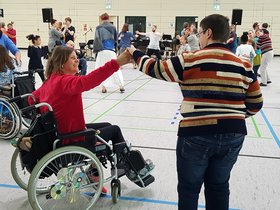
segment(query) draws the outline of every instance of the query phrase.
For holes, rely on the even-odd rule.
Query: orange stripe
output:
[[[147,65],[146,64],[145,74],[148,74],[149,72],[149,68],[152,63],[155,62],[153,59],[149,59]]]
[[[247,85],[250,84],[246,81],[238,78],[228,77],[217,76],[217,71],[201,71],[200,68],[193,68],[183,72],[183,78],[184,80],[193,79],[199,79],[208,78],[220,80],[235,81],[242,82]]]
[[[165,71],[169,77],[171,81],[175,81],[174,78],[171,73],[168,66],[166,61],[163,61],[162,63],[164,67]]]
[[[184,98],[184,101],[193,102],[206,102],[210,103],[225,104],[243,105],[244,103],[244,101],[234,101],[224,100],[208,99],[202,99],[198,98],[200,99],[192,98]]]

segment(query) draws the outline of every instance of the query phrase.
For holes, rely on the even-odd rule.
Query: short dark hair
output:
[[[248,32],[243,32],[243,34],[240,38],[240,40],[242,44],[246,44],[248,41]]]
[[[268,23],[264,23],[262,24],[262,28],[268,29],[267,28],[269,27]]]
[[[38,35],[31,34],[25,37],[27,38],[27,39],[32,41],[33,45],[34,44],[36,39],[37,40],[41,37]]]
[[[228,17],[218,14],[211,14],[213,15],[206,16],[200,23],[200,27],[201,27],[203,31],[209,29],[209,27],[212,31],[212,35],[213,33],[212,39],[215,40],[223,42],[225,42],[228,40],[230,32],[229,19]]]
[[[252,26],[255,31],[256,27],[260,24],[257,22],[255,22]]]

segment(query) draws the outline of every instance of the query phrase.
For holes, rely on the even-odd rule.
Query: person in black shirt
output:
[[[40,48],[41,43],[41,39],[39,35],[35,35],[31,34],[25,37],[33,43],[28,47],[28,57],[30,58],[28,66],[28,69],[33,76],[33,71],[31,70],[42,69],[44,68],[42,62],[41,57],[45,56],[44,55],[41,46]],[[43,83],[45,80],[44,72],[38,72],[39,75]]]
[[[66,28],[65,36],[65,40],[64,40],[66,44],[69,40],[70,40],[74,42],[75,36],[75,27],[71,26],[72,21],[70,17],[66,17],[65,20],[65,25],[62,29],[63,32],[64,28]]]

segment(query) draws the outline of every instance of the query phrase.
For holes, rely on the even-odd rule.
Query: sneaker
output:
[[[86,173],[88,178],[91,183],[94,183],[99,182],[99,178],[98,173],[95,168],[94,169],[91,165],[90,167],[87,171]],[[102,196],[107,194],[107,188],[103,186],[102,188],[101,195]]]
[[[102,93],[107,93],[107,89],[104,87],[102,87]]]
[[[122,88],[120,88],[120,92],[123,93],[125,92],[125,90],[122,86]]]
[[[266,87],[268,85],[263,83],[262,83],[258,84],[263,87]]]
[[[267,84],[273,83],[271,81],[267,81]]]

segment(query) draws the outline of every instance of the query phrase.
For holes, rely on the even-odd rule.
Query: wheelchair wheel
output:
[[[28,186],[28,182],[30,177],[30,173],[24,168],[21,162],[19,154],[19,149],[17,148],[14,152],[11,161],[11,172],[13,177],[15,181],[22,189],[27,190]]]
[[[121,185],[119,180],[117,179],[113,179],[111,183],[111,194],[113,203],[116,204],[118,201],[121,194]]]
[[[29,201],[33,209],[38,210],[77,210],[75,209],[87,210],[91,208],[100,196],[103,185],[103,173],[101,164],[95,154],[84,148],[75,146],[67,146],[60,148],[53,151],[44,156],[36,165],[32,171],[28,184],[28,195]],[[88,169],[94,167],[96,175],[98,173],[98,179],[90,179]],[[38,190],[41,185],[46,186],[48,183],[48,191],[40,194]]]
[[[9,140],[17,136],[21,129],[22,121],[20,112],[16,105],[12,103],[10,104],[7,99],[9,98],[1,96],[0,99],[0,138],[2,139]]]

